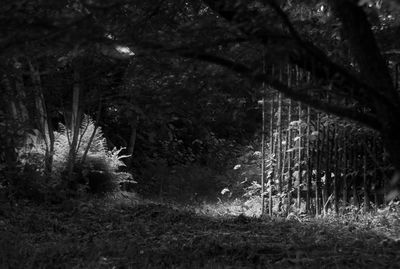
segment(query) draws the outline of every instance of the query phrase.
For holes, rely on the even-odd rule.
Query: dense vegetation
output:
[[[400,126],[399,66],[400,6],[396,1],[355,0],[295,1],[278,0],[250,1],[95,0],[4,0],[0,8],[0,199],[1,261],[6,268],[49,267],[105,267],[189,267],[191,262],[198,267],[222,267],[226,265],[293,267],[300,266],[364,266],[368,262],[363,259],[353,264],[348,260],[350,248],[359,253],[364,247],[375,267],[398,263],[393,246],[398,235],[398,196],[400,187]],[[304,258],[297,248],[315,230],[307,247],[316,248],[321,229],[331,237],[333,229],[352,229],[360,233],[353,237],[345,231],[334,238],[343,244],[350,240],[343,253],[331,242],[326,245],[327,260],[316,259],[317,254]],[[290,231],[284,237],[290,241],[296,233],[304,233],[295,244],[271,246],[263,237],[277,238],[282,229]],[[172,255],[180,246],[189,244],[186,261]],[[96,247],[88,243],[98,232],[107,236]],[[94,226],[82,241],[75,242],[86,226]],[[386,238],[393,240],[381,250],[376,249]],[[210,257],[210,264],[190,258]],[[254,232],[254,241],[239,240]],[[139,251],[155,254],[155,262]],[[4,251],[9,242],[15,242],[10,251]],[[125,205],[128,198],[135,197],[133,204]],[[55,252],[46,256],[45,252],[53,246]],[[130,243],[118,245],[124,236]],[[110,255],[115,243],[120,247]],[[183,212],[169,208],[166,204],[174,206]],[[125,257],[133,253],[137,260]],[[232,264],[226,259],[235,256]],[[263,229],[271,229],[268,236]],[[227,246],[232,241],[241,243]],[[208,233],[217,232],[215,238]],[[267,256],[258,255],[270,251]]]

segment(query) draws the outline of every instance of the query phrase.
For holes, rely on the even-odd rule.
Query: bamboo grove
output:
[[[262,145],[261,180],[262,214],[300,212],[318,216],[329,212],[342,213],[351,209],[362,210],[366,212],[385,204],[390,194],[389,185],[393,172],[381,140],[376,132],[359,125],[315,110],[298,102],[287,99],[280,93],[264,87],[263,91],[262,106]],[[307,85],[313,84],[310,80],[312,75],[292,66],[275,67],[269,68],[270,72],[279,72],[280,79],[287,80],[288,85],[303,90],[308,90]],[[325,95],[319,98],[332,98],[328,90]],[[349,100],[340,100],[345,103]]]

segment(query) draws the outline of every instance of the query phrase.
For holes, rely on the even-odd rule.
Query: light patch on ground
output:
[[[134,56],[135,54],[129,47],[125,46],[116,46],[115,48],[119,53],[124,54],[130,56]]]

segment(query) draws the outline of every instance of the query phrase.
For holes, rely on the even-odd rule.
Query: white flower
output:
[[[222,196],[223,195],[228,192],[229,192],[231,191],[227,188],[224,188],[221,192]]]
[[[240,166],[242,165],[238,164],[236,165],[235,165],[233,169],[236,170],[242,167]]]

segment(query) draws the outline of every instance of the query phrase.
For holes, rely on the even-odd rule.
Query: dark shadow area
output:
[[[371,229],[361,228],[354,223],[343,224],[333,219],[329,220],[308,219],[298,220],[248,218],[242,215],[237,217],[227,216],[219,218],[197,215],[190,211],[157,204],[144,204],[132,206],[115,206],[92,202],[86,203],[72,202],[59,207],[49,208],[24,204],[15,206],[12,212],[2,211],[0,222],[0,263],[3,268],[235,268],[396,268],[400,266],[399,253],[399,243]]]

